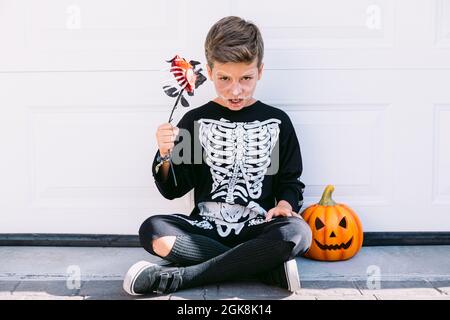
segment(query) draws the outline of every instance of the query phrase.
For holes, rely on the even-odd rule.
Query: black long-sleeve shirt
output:
[[[204,105],[187,112],[177,124],[180,132],[172,152],[172,163],[177,182],[175,186],[171,168],[164,183],[160,171],[156,170],[158,151],[155,155],[152,170],[157,188],[165,198],[172,199],[181,197],[194,188],[194,198],[195,206],[190,215],[200,212],[197,205],[202,202],[222,202],[246,206],[252,201],[258,204],[267,211],[274,207],[278,201],[283,200],[289,202],[294,212],[299,212],[303,202],[303,190],[305,186],[300,180],[302,169],[301,151],[295,130],[289,117],[284,111],[258,101],[238,111],[231,110],[211,100]]]

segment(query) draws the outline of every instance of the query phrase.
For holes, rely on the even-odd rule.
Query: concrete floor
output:
[[[450,246],[388,246],[384,247],[365,247],[354,257],[348,261],[334,262],[321,262],[301,258],[297,258],[302,285],[302,289],[293,294],[282,289],[253,282],[237,282],[206,286],[177,292],[170,295],[161,296],[129,297],[122,289],[122,279],[124,274],[135,261],[144,260],[155,262],[159,260],[139,248],[33,247],[0,247],[0,300],[21,299],[181,299],[209,300],[228,299],[282,299],[291,300],[344,299],[446,299],[450,300]]]

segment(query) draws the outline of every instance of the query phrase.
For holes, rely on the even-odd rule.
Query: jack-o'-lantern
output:
[[[330,261],[345,260],[354,256],[361,248],[363,241],[363,232],[361,223],[357,215],[352,209],[345,205],[334,202],[332,198],[332,194],[334,190],[334,186],[328,185],[325,190],[319,203],[306,208],[301,214],[304,219],[309,225],[312,231],[312,243],[309,250],[305,255],[306,257],[317,260]]]

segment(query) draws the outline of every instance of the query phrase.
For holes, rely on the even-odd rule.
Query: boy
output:
[[[304,184],[300,180],[302,164],[299,144],[292,124],[287,114],[279,109],[267,105],[253,98],[257,82],[262,76],[263,41],[258,28],[252,23],[233,16],[221,19],[210,29],[205,42],[208,76],[213,82],[218,96],[207,104],[187,112],[175,128],[168,123],[160,125],[156,135],[159,148],[153,163],[153,173],[157,187],[163,196],[169,199],[181,197],[194,188],[195,206],[189,216],[178,214],[152,216],[143,223],[139,232],[141,244],[148,252],[171,262],[172,266],[163,266],[143,261],[134,264],[125,275],[124,290],[130,294],[167,293],[191,287],[230,280],[254,278],[294,291],[300,288],[295,256],[306,253],[311,243],[311,231],[308,225],[298,214],[302,204]],[[188,151],[195,152],[193,140],[198,139],[203,153],[203,159],[199,163],[189,155],[190,162],[179,163],[172,158],[177,183],[175,187],[169,160],[171,152],[178,146],[175,139],[181,129],[189,131],[191,143]],[[275,168],[273,174],[268,174],[269,168]]]

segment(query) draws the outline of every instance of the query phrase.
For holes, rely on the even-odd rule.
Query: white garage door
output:
[[[169,74],[161,70],[175,53],[204,62],[203,43],[209,27],[224,15],[237,15],[253,21],[261,27],[266,46],[265,72],[257,90],[257,98],[285,110],[292,118],[300,141],[304,160],[305,206],[317,202],[326,184],[336,185],[335,200],[349,204],[360,216],[366,231],[450,231],[450,9],[450,1],[401,0],[305,1],[221,1],[71,0],[0,0],[0,233],[100,233],[135,234],[141,222],[151,214],[192,211],[192,194],[173,201],[166,200],[157,192],[151,173],[151,161],[156,150],[155,131],[159,124],[167,121],[173,100],[164,95],[159,85]],[[198,106],[214,96],[212,84],[208,81],[191,100],[191,104]],[[176,123],[185,110],[176,110]]]

